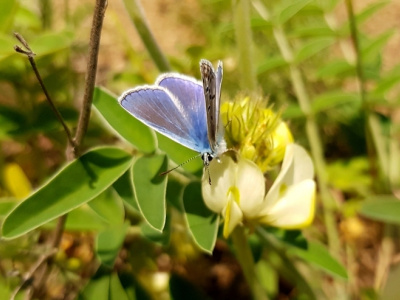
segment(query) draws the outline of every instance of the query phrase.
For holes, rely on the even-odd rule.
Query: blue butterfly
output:
[[[217,158],[226,151],[226,143],[224,139],[224,128],[220,119],[220,99],[223,70],[221,60],[218,64],[216,72],[209,61],[202,59],[200,63],[200,70],[203,84],[191,77],[173,73],[164,74],[157,78],[155,85],[141,86],[124,92],[119,99],[119,104],[137,119],[158,132],[190,149],[200,153],[206,168],[213,158]]]

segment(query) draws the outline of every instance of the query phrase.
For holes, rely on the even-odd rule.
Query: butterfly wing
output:
[[[183,91],[179,98],[162,86],[143,86],[125,92],[119,99],[120,105],[136,118],[145,124],[150,127],[171,139],[189,148],[198,152],[208,151],[209,147],[208,141],[203,139],[198,138],[197,123],[193,123],[196,112],[191,111],[182,100]],[[193,97],[194,92],[189,90],[191,88],[184,85],[189,93],[187,97]],[[195,100],[186,100],[190,102]]]
[[[219,123],[220,101],[220,96],[222,80],[222,64],[223,63],[219,62],[217,72],[214,71],[212,64],[208,61],[203,59],[200,63],[200,70],[203,82],[204,94],[207,118],[208,137],[211,149],[213,153],[218,153],[219,142],[223,143],[223,129]]]

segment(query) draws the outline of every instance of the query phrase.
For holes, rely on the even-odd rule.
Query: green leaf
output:
[[[378,11],[387,5],[391,1],[379,1],[381,2],[376,2],[366,7],[364,10],[357,14],[355,18],[358,25],[358,26],[363,22],[367,20],[368,20],[368,18],[372,16]]]
[[[143,235],[145,237],[151,241],[165,246],[169,245],[170,239],[170,226],[171,221],[169,215],[167,213],[166,218],[165,227],[164,227],[162,232],[159,231],[150,226],[147,222],[143,222],[140,224],[140,228]]]
[[[322,79],[339,77],[339,75],[342,80],[344,76],[355,75],[355,67],[349,64],[347,61],[343,60],[336,60],[322,66],[322,67],[318,69],[317,73],[317,77]]]
[[[307,27],[301,26],[295,27],[295,29],[291,31],[288,35],[289,37],[294,38],[298,38],[319,37],[334,37],[337,35],[336,32],[326,25],[312,25]]]
[[[14,39],[10,36],[8,35],[4,35],[0,33],[0,61],[4,59],[8,58],[16,53],[13,47],[15,46],[15,45],[18,41]],[[0,1],[0,3],[7,3],[6,1]],[[1,4],[0,5],[0,15],[1,13]],[[2,20],[1,17],[0,20]]]
[[[310,0],[298,0],[296,1],[286,1],[282,2],[282,5],[275,10],[274,15],[274,21],[278,23],[279,24],[283,24],[285,23],[295,15],[310,2],[312,1]]]
[[[95,274],[95,275],[84,288],[79,295],[78,299],[81,300],[94,300],[92,299],[101,300],[109,300],[110,280],[110,276],[109,274],[102,276],[95,276],[98,274]]]
[[[396,31],[394,30],[388,30],[372,40],[369,40],[363,43],[362,44],[361,54],[364,62],[369,62],[372,60],[376,59],[376,57],[380,56],[382,52],[384,47],[389,39]]]
[[[164,155],[152,155],[154,156],[143,157],[139,158],[135,163],[132,169],[135,197],[137,201],[139,209],[143,217],[148,223],[152,227],[157,230],[162,231],[165,225],[166,213],[166,202],[165,198],[167,181],[167,177],[159,174],[167,170],[167,157]]]
[[[304,118],[304,114],[298,104],[290,104],[284,111],[282,114],[282,118],[285,119],[291,119]]]
[[[112,275],[111,273],[110,284],[110,295],[109,299],[112,300],[129,300],[129,299],[124,289],[121,284],[120,280],[117,273],[113,273]]]
[[[9,32],[9,29],[12,28],[14,21],[15,15],[19,7],[19,1],[13,0],[8,0],[6,1],[0,1],[0,32]]]
[[[202,170],[203,166],[203,163],[198,153],[168,138],[161,134],[157,133],[158,142],[159,144],[159,148],[165,152],[171,160],[178,164],[182,164],[183,162],[182,168],[189,172],[193,173]],[[198,156],[198,158],[194,157]]]
[[[296,62],[299,63],[305,60],[318,53],[319,53],[326,48],[332,45],[335,41],[335,39],[331,38],[321,38],[317,39],[312,39],[312,40],[305,44],[297,51],[295,59]]]
[[[38,58],[42,57],[46,55],[52,54],[71,47],[73,41],[74,33],[71,31],[65,30],[60,32],[51,32],[45,33],[30,42],[30,46],[33,52],[36,53]]]
[[[119,148],[109,147],[105,147],[92,150],[86,153],[63,168],[52,178],[34,193],[16,207],[6,218],[3,224],[2,232],[4,237],[9,238],[14,238],[22,235],[70,211],[91,200],[105,190],[123,174],[130,166],[133,160],[132,156]]]
[[[271,233],[277,238],[286,244],[295,247],[302,249],[307,249],[308,245],[307,241],[302,234],[303,233],[299,230],[285,230],[276,228],[268,227],[270,228],[265,228],[266,231]]]
[[[111,127],[122,137],[141,151],[145,153],[153,153],[157,147],[157,140],[153,130],[135,118],[119,105],[118,101],[115,96],[105,89],[104,88],[96,87],[94,92],[93,101],[94,106]]]
[[[87,205],[85,204],[69,212],[65,227],[67,231],[68,230],[81,231],[97,231],[102,230],[110,226],[109,224],[97,214]],[[58,223],[55,219],[47,223],[42,226],[43,228],[54,229]]]
[[[131,170],[129,170],[123,174],[113,185],[113,187],[121,198],[123,199],[124,203],[132,209],[139,212],[139,208],[137,204],[133,190],[133,185],[132,174]]]
[[[113,226],[106,229],[98,234],[96,240],[95,247],[97,255],[102,264],[110,268],[113,268],[116,259],[118,255],[126,234],[127,230],[129,227],[129,223],[125,221],[125,223]]]
[[[326,248],[321,244],[314,242],[308,242],[308,249],[304,250],[300,248],[295,247],[291,247],[288,252],[297,256],[323,270],[338,278],[348,279],[347,270],[334,258],[330,254]]]
[[[17,199],[9,198],[1,198],[0,201],[0,217],[5,216],[18,204]]]
[[[339,91],[334,91],[322,94],[321,94],[314,99],[312,103],[312,110],[315,114],[325,110],[331,109],[340,105],[348,103],[361,103],[360,95],[357,93],[350,93]]]
[[[115,225],[123,223],[124,219],[124,208],[122,200],[114,189],[110,188],[106,190],[91,201],[88,204],[98,215],[109,223]]]
[[[372,92],[372,95],[376,97],[379,96],[385,96],[383,95],[394,87],[398,86],[398,85],[400,81],[400,74],[391,74],[391,75],[381,78]]]
[[[395,197],[391,195],[377,195],[372,197],[368,198],[363,202],[360,210],[360,214],[371,219],[388,223],[400,224],[400,201]]]
[[[183,196],[183,202],[185,211],[185,215],[189,228],[196,243],[200,248],[206,252],[211,254],[214,248],[217,236],[219,223],[219,215],[213,212],[206,207],[202,198],[201,189],[201,184],[198,182],[192,182],[185,188]]]
[[[257,70],[257,74],[259,75],[277,68],[279,68],[287,65],[287,63],[282,56],[278,55],[277,56],[269,57],[262,62],[258,67]]]

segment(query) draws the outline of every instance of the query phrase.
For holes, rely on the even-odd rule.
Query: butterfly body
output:
[[[137,119],[162,134],[188,148],[200,153],[206,167],[213,158],[226,151],[226,146],[223,136],[223,128],[220,124],[219,119],[220,91],[222,79],[222,63],[219,63],[216,74],[211,65],[207,60],[201,60],[200,65],[203,83],[193,78],[173,73],[162,74],[152,86],[148,85],[135,88],[122,94],[119,100],[121,106]]]

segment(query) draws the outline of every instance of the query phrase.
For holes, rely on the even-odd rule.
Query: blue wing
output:
[[[204,108],[202,114],[196,104],[198,96],[196,81],[188,79],[183,79],[179,76],[170,75],[166,78],[165,75],[158,81],[161,86],[146,86],[135,88],[124,93],[119,99],[120,104],[123,107],[136,118],[145,124],[171,139],[191,149],[201,153],[210,151],[210,147],[207,138],[207,131]],[[172,85],[177,83],[177,87]],[[203,128],[200,124],[204,124]]]

